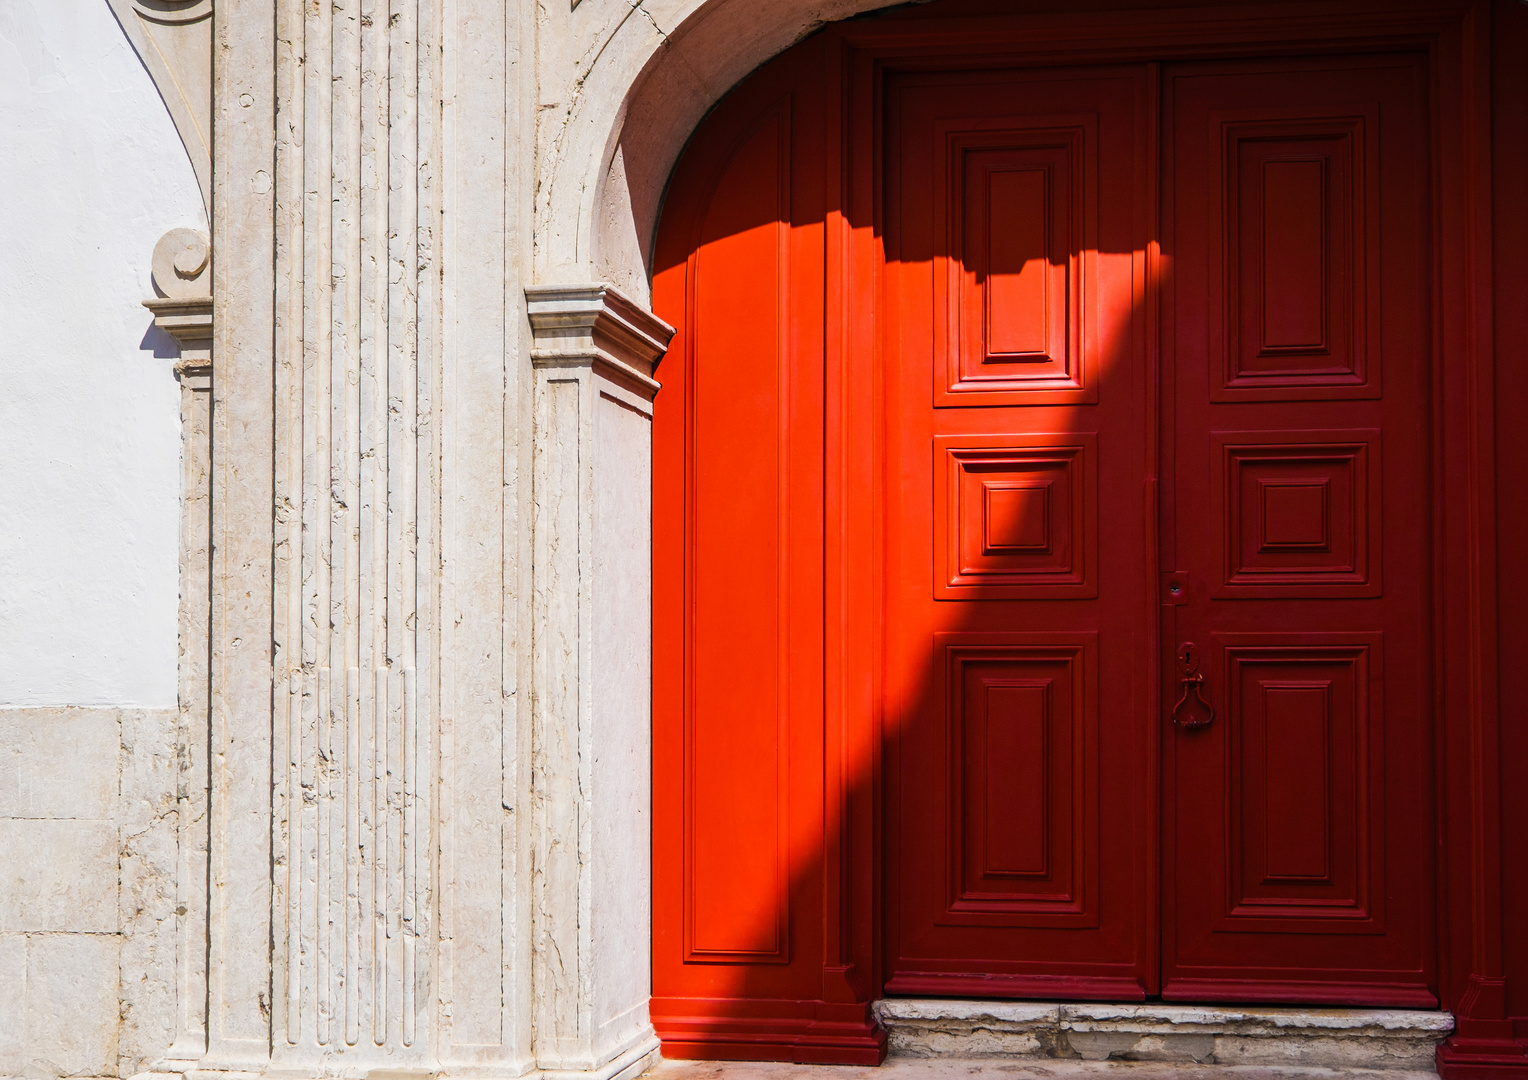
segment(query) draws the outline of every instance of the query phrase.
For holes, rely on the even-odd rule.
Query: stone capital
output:
[[[153,252],[152,267],[154,286],[160,295],[142,302],[154,316],[154,325],[174,338],[180,348],[181,355],[175,366],[176,375],[184,381],[202,382],[210,378],[213,329],[213,301],[210,291],[210,242],[205,234],[193,229],[177,228],[169,231],[158,241]]]
[[[651,401],[661,385],[652,376],[675,330],[610,285],[602,283],[526,286],[527,312],[534,336],[531,358],[536,368],[594,366],[603,375]]]

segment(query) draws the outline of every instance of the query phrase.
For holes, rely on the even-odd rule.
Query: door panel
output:
[[[831,1041],[840,1060],[879,1061],[879,1040],[862,1007],[822,1005],[824,910],[824,806],[824,355],[824,104],[819,43],[778,58],[718,107],[674,178],[654,283],[654,309],[676,324],[654,420],[654,997],[650,1011],[670,1054],[735,1054],[767,1012],[786,1046],[829,1018],[844,1022]]]
[[[1317,104],[1303,108],[1216,108],[1209,110],[1223,175],[1224,230],[1208,236],[1207,258],[1221,261],[1224,275],[1224,363],[1219,385],[1212,386],[1212,400],[1311,400],[1378,397],[1378,371],[1366,363],[1379,342],[1377,113],[1374,104],[1363,101],[1331,111]]]
[[[690,805],[701,826],[692,829],[686,854],[685,957],[785,962],[788,866],[784,808],[785,670],[793,661],[783,648],[790,592],[781,524],[792,443],[785,422],[781,303],[777,294],[756,285],[782,276],[786,188],[781,182],[789,115],[782,110],[770,116],[742,143],[726,166],[704,219],[695,270],[696,294],[693,334],[697,342],[725,341],[726,349],[701,354],[725,356],[728,368],[700,362],[691,371],[693,469],[692,586],[695,595],[691,705],[700,715],[725,710],[729,724],[696,726],[686,750]],[[756,376],[751,393],[740,393],[730,366],[744,365]],[[740,833],[754,839],[745,846],[734,841]],[[754,493],[748,500],[734,497],[740,489]],[[735,271],[755,267],[758,277]]]
[[[1224,541],[1210,592],[1214,598],[1382,597],[1380,546],[1381,473],[1380,432],[1374,429],[1313,431],[1210,431],[1212,521],[1221,523]]]
[[[1165,612],[1167,652],[1164,683],[1164,998],[1433,1005],[1428,727],[1428,325],[1425,70],[1410,56],[1179,66],[1165,72],[1164,261],[1170,269],[1164,310],[1163,569],[1188,588]]]
[[[1098,920],[1087,908],[1087,856],[1097,848],[1097,815],[1091,811],[1089,759],[1097,740],[1096,686],[1096,640],[1092,635],[942,634],[935,635],[936,654],[943,660],[937,698],[950,739],[947,776],[950,871],[940,924],[952,926],[1094,926]]]
[[[1383,766],[1373,718],[1384,715],[1382,635],[1306,634],[1215,635],[1225,660],[1226,775],[1229,779],[1226,898],[1215,928],[1223,932],[1256,927],[1274,933],[1383,933],[1384,896],[1373,893],[1372,883],[1382,871],[1383,805],[1375,779]]]
[[[888,88],[887,305],[884,720],[888,738],[889,992],[1138,999],[1152,989],[1156,949],[1152,931],[1151,678],[1153,584],[1147,481],[1152,447],[1142,296],[1150,185],[1145,145],[1149,85],[1145,68],[921,75],[899,78]]]

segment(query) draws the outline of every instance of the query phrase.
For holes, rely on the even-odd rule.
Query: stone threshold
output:
[[[880,1066],[803,1065],[790,1063],[686,1060],[664,1060],[646,1074],[647,1080],[1438,1080],[1433,1070],[1381,1070],[1303,1066],[1244,1066],[1180,1063],[1028,1059],[1024,1060],[890,1057]]]
[[[1150,1004],[1047,1003],[936,999],[882,999],[874,1004],[875,1014],[887,1031],[892,1055],[921,1058],[1001,1058],[1311,1067],[1344,1069],[1432,1071],[1435,1047],[1454,1029],[1454,1018],[1447,1012],[1397,1009],[1236,1007]]]

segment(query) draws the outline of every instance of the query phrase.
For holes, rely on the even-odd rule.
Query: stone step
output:
[[[1434,1070],[1413,1070],[1199,1064],[1176,1062],[1087,1061],[1079,1059],[923,1058],[893,1056],[879,1066],[844,1066],[766,1062],[688,1060],[663,1060],[644,1076],[649,1080],[1438,1080]]]
[[[1453,1015],[1439,1011],[1343,1008],[1212,1007],[1187,1005],[1043,1003],[972,1000],[887,998],[874,1003],[875,1013],[888,1032],[891,1054],[910,1057],[1066,1059],[1431,1071],[1435,1046],[1453,1030]]]

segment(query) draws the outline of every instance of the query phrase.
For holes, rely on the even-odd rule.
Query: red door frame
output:
[[[879,639],[851,629],[879,626],[880,561],[881,511],[881,390],[877,378],[888,329],[883,297],[880,204],[881,87],[889,72],[935,67],[1109,63],[1408,49],[1426,51],[1431,67],[1434,363],[1432,383],[1434,630],[1439,991],[1458,1028],[1438,1054],[1444,1076],[1528,1075],[1528,1060],[1508,1012],[1504,951],[1495,478],[1490,2],[1484,0],[1432,3],[1413,0],[1207,9],[1061,15],[980,15],[951,19],[926,9],[830,26],[820,40],[823,86],[843,88],[838,108],[824,108],[827,189],[824,296],[824,698],[820,909],[792,917],[821,918],[821,958],[792,957],[792,963],[821,963],[820,998],[788,1001],[711,997],[666,974],[656,955],[653,1015],[667,1055],[872,1063],[885,1052],[867,1005],[882,991]],[[655,691],[655,925],[666,902],[662,832],[684,805],[664,803],[664,729],[682,705]],[[655,280],[656,307],[681,329],[674,345],[686,349],[683,253],[678,254],[678,286]],[[658,241],[695,235],[698,208],[671,201]],[[684,605],[655,605],[655,641],[685,639]],[[657,478],[654,551],[663,557],[665,480]],[[1148,252],[1148,313],[1156,309]],[[661,444],[654,473],[665,468]]]

